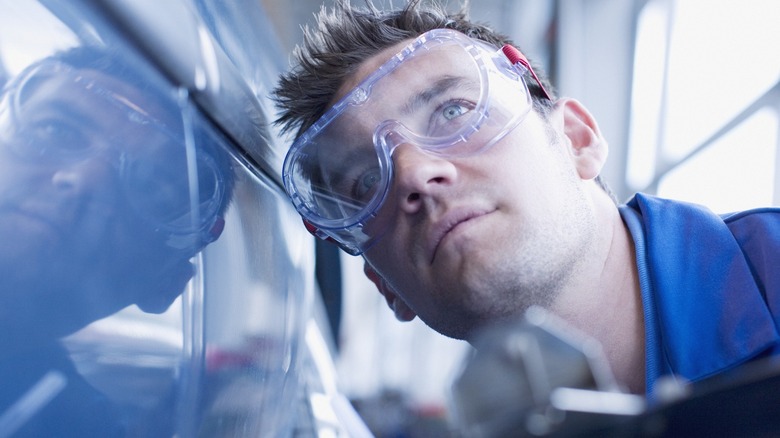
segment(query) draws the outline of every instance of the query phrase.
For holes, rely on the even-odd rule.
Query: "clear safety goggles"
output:
[[[221,169],[214,154],[186,143],[187,137],[199,137],[199,142],[207,141],[205,132],[187,135],[183,126],[172,127],[153,117],[144,108],[144,104],[79,73],[76,69],[59,62],[44,62],[13,82],[0,104],[0,147],[8,148],[19,158],[38,165],[63,166],[97,159],[106,161],[116,169],[125,200],[141,219],[163,236],[167,245],[175,249],[199,248],[215,240],[221,230],[220,210],[227,199],[225,183],[229,169],[223,164]],[[31,108],[28,102],[38,86],[56,78],[64,79],[68,87],[42,99]],[[86,98],[95,99],[88,115],[68,107],[68,102]],[[181,120],[180,108],[173,102],[167,112]]]
[[[379,239],[388,226],[379,219],[393,181],[393,152],[401,144],[409,143],[430,154],[448,158],[463,157],[483,152],[500,140],[522,120],[532,107],[531,97],[522,75],[528,71],[536,78],[524,56],[509,45],[500,50],[453,30],[437,29],[421,35],[381,66],[334,105],[293,143],[285,159],[283,177],[287,193],[310,231],[321,238],[335,240],[348,254],[359,255]]]

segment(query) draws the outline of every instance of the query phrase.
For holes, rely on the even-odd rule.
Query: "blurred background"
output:
[[[270,96],[279,74],[288,68],[303,25],[314,23],[314,13],[332,0],[188,0],[157,2],[153,0],[20,0],[0,2],[0,84],[8,84],[27,67],[59,50],[84,46],[107,48],[143,68],[145,81],[155,85],[180,119],[197,123],[182,125],[180,143],[185,144],[203,129],[232,164],[236,177],[234,201],[224,213],[226,226],[221,238],[192,259],[198,273],[167,311],[152,315],[132,305],[51,343],[68,349],[39,347],[62,361],[63,376],[97,386],[99,394],[126,407],[145,437],[154,429],[162,436],[354,436],[360,425],[347,428],[352,412],[340,394],[346,395],[375,435],[382,437],[446,436],[450,384],[470,351],[468,344],[439,335],[420,322],[398,323],[372,284],[362,275],[362,259],[342,255],[333,246],[315,241],[304,230],[280,186],[281,161],[289,143],[270,122],[275,112]],[[471,0],[470,16],[508,35],[551,80],[558,95],[576,97],[593,113],[610,145],[610,159],[602,174],[622,203],[638,191],[700,203],[722,213],[759,206],[780,205],[778,115],[780,108],[780,2],[773,0]],[[12,408],[26,405],[2,386],[0,406],[0,437],[8,436],[38,411],[30,410],[22,422]],[[28,368],[25,348],[4,353],[9,377]],[[9,135],[15,119],[0,117],[0,134]],[[403,7],[404,0],[373,0],[378,7]],[[63,408],[55,417],[71,424],[76,417]],[[99,418],[87,405],[80,406],[83,419]],[[55,304],[39,299],[35,303],[61,314]],[[461,1],[443,0],[453,10],[461,9]],[[37,327],[51,322],[34,314]],[[52,364],[41,359],[44,372]]]
[[[610,145],[610,158],[603,175],[622,203],[637,191],[701,203],[719,212],[780,204],[778,118],[780,106],[780,1],[768,0],[472,0],[470,6],[470,16],[508,35],[551,78],[558,95],[576,97],[593,113]],[[417,320],[410,323],[397,322],[376,290],[362,275],[362,259],[335,255],[326,248],[320,248],[318,260],[319,277],[337,347],[337,367],[341,386],[373,429],[390,437],[405,427],[408,435],[424,437],[426,428],[446,415],[448,385],[469,347],[433,332]],[[270,16],[283,53],[289,53],[301,37],[300,25],[313,22],[313,15],[323,3],[319,0],[262,0]],[[401,6],[404,1],[378,1],[374,4]],[[451,0],[447,5],[455,11],[462,3]]]

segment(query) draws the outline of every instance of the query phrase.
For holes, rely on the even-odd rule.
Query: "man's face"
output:
[[[569,142],[560,119],[554,112],[549,123],[532,111],[519,126],[492,147],[476,155],[457,158],[438,157],[422,151],[411,143],[399,145],[392,156],[395,174],[389,195],[376,220],[388,228],[382,238],[364,254],[367,261],[389,284],[398,298],[431,327],[446,335],[463,338],[480,325],[517,314],[533,304],[549,304],[556,298],[556,291],[577,270],[577,258],[584,254],[593,236],[594,220],[570,153]],[[398,50],[399,44],[366,61],[343,91],[348,89]],[[413,77],[399,77],[393,79],[398,90],[406,90],[415,85]],[[403,103],[387,98],[385,112]],[[438,64],[430,69],[450,68],[457,74],[457,65]]]
[[[187,171],[171,159],[170,137],[127,121],[129,111],[105,98],[106,89],[163,123],[177,123],[177,115],[164,112],[133,87],[93,70],[79,70],[78,74],[89,89],[76,85],[68,75],[53,75],[30,85],[18,101],[12,120],[6,107],[0,132],[0,243],[0,300],[5,310],[2,319],[49,321],[61,335],[135,303],[146,311],[163,312],[181,292],[192,274],[192,267],[188,260],[194,253],[192,249],[185,251],[169,249],[157,231],[138,212],[139,201],[131,202],[127,193],[148,191],[150,197],[163,195],[164,187],[131,187],[124,178],[128,172],[135,172],[134,181],[144,180],[136,175],[147,159],[151,169],[164,163],[175,171]]]

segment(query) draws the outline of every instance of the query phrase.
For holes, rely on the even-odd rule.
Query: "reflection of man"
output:
[[[154,81],[114,57],[92,49],[77,48],[31,66],[7,85],[0,107],[0,303],[0,328],[4,332],[0,365],[3,377],[15,380],[14,390],[0,389],[0,414],[49,370],[69,367],[56,346],[56,340],[134,303],[146,312],[160,313],[166,310],[192,277],[194,268],[189,259],[220,235],[232,182],[226,158],[197,126],[194,135],[186,135],[181,110],[167,90],[151,86]],[[65,424],[78,424],[77,419],[68,418]]]

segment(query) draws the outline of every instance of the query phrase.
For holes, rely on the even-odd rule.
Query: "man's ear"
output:
[[[608,144],[602,135],[594,118],[580,101],[569,98],[564,98],[557,101],[553,110],[553,123],[558,123],[568,143],[576,167],[580,177],[584,180],[590,180],[599,175],[606,161],[608,153]]]
[[[364,272],[368,279],[372,281],[380,292],[385,298],[388,305],[395,315],[396,319],[403,322],[411,321],[416,317],[416,313],[405,303],[385,280],[366,262],[364,262]]]

